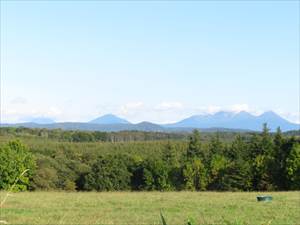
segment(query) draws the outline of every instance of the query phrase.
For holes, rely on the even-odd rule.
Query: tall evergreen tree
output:
[[[177,154],[176,155],[176,150],[175,146],[172,142],[168,141],[168,142],[164,148],[163,147],[162,156],[163,161],[164,161],[169,165],[173,165],[178,163]]]
[[[188,190],[191,190],[202,191],[206,190],[207,182],[207,172],[205,167],[201,160],[197,158],[195,158],[185,164],[183,168],[183,175],[185,184],[185,188]]]
[[[222,155],[226,152],[225,149],[225,148],[223,144],[220,139],[219,134],[218,132],[217,134],[210,139],[209,145],[208,147],[209,151],[208,156],[208,160],[211,161],[214,155],[219,154],[217,155]]]
[[[274,159],[273,154],[274,156],[273,150],[274,148],[273,141],[268,129],[267,124],[263,124],[263,130],[261,134],[259,145],[258,144],[259,149],[258,153],[255,157],[252,166],[252,170],[253,180],[252,180],[254,187],[254,189],[259,190],[270,190],[274,189],[274,185],[272,182],[272,164]],[[253,146],[255,146],[255,143],[253,143]]]
[[[300,144],[296,143],[298,144],[294,144],[290,152],[286,161],[286,173],[288,181],[289,187],[291,189],[296,190],[300,190]]]
[[[190,159],[197,157],[204,159],[203,158],[205,157],[203,152],[201,143],[200,138],[200,132],[198,130],[194,130],[192,134],[189,138],[189,142],[187,152],[187,158]]]
[[[248,147],[244,140],[242,139],[241,135],[237,135],[231,145],[228,151],[227,156],[230,160],[227,164],[219,173],[217,181],[218,189],[223,190],[251,190],[252,185],[251,176],[251,167],[249,162],[248,151]]]
[[[234,160],[241,159],[245,159],[247,156],[247,146],[245,142],[243,140],[240,134],[238,134],[235,138],[231,145],[231,147],[227,149],[227,154],[226,154],[229,159],[233,161]]]
[[[277,190],[281,190],[285,189],[286,185],[285,167],[287,155],[285,150],[284,149],[284,138],[281,131],[280,127],[278,127],[276,133],[274,137],[274,153],[273,151],[274,158],[272,166],[272,181],[275,185]]]

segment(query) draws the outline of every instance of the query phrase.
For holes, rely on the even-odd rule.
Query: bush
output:
[[[18,180],[14,187],[14,191],[23,190],[27,190],[31,179],[36,167],[33,157],[26,147],[19,141],[11,141],[3,147],[0,147],[0,189],[4,189],[6,190],[10,188],[15,182],[18,179]],[[21,177],[20,176],[25,170],[29,170]]]
[[[128,190],[130,186],[130,180],[131,174],[128,170],[127,166],[125,162],[125,157],[121,155],[109,155],[105,157],[100,156],[96,162],[92,167],[90,172],[85,177],[85,183],[84,188],[87,190],[107,191],[120,190]]]

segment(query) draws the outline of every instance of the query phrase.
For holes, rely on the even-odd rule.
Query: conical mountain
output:
[[[119,117],[112,114],[107,114],[102,116],[101,116],[90,121],[89,122],[89,123],[98,124],[130,124],[130,122],[128,122],[128,121],[124,119]]]

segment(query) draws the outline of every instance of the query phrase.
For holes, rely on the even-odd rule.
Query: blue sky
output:
[[[273,110],[291,121],[299,121],[299,1],[267,1],[263,2],[255,1],[208,2],[202,1],[181,2],[145,1],[120,2],[40,1],[24,2],[1,1],[1,62],[2,122],[19,122],[35,116],[51,117],[58,121],[85,121],[106,113],[113,113],[135,122],[146,120],[154,122],[172,122],[194,114],[211,113],[221,110],[239,111],[244,110],[256,114],[269,110]]]

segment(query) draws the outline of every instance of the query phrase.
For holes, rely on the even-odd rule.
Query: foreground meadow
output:
[[[159,215],[161,210],[164,214],[168,224],[183,224],[189,219],[196,224],[296,224],[300,224],[300,192],[277,192],[267,193],[274,197],[273,202],[256,202],[256,196],[262,193],[248,192],[241,193],[229,192],[222,193],[212,192],[105,192],[100,193],[88,192],[84,193],[48,192],[23,192],[10,195],[1,211],[0,220],[11,224],[122,224],[161,224]],[[3,199],[5,193],[1,191],[1,199]]]

